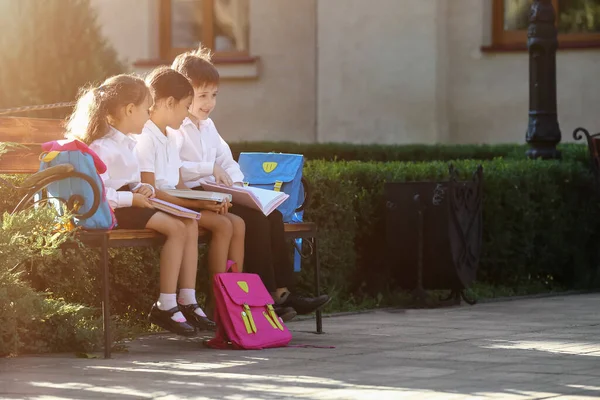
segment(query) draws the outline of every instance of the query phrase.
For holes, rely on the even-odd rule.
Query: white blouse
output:
[[[148,120],[143,129],[142,133],[136,137],[137,144],[135,148],[135,154],[139,162],[140,171],[154,173],[155,177],[155,187],[160,190],[175,189],[179,182],[180,170],[182,163],[179,154],[176,137],[177,132],[168,132],[166,137],[153,121]]]
[[[138,162],[133,151],[136,143],[132,138],[124,134],[111,126],[111,131],[105,136],[92,142],[89,147],[94,151],[107,166],[106,172],[101,177],[105,186],[106,197],[112,209],[132,206],[133,194],[131,191],[119,191],[117,190],[126,185],[132,190],[138,189],[141,185],[140,172]]]
[[[189,188],[197,187],[204,181],[214,181],[213,170],[215,163],[221,166],[230,176],[233,182],[243,182],[244,175],[241,171],[238,163],[234,160],[230,149],[228,145],[219,134],[213,122],[210,118],[200,122],[199,126],[187,117],[177,132],[179,133],[178,140],[180,151],[180,157],[182,161],[182,167],[181,171],[183,180]]]

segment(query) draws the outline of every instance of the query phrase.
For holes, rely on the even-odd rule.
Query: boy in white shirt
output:
[[[186,185],[191,188],[197,188],[205,179],[229,186],[236,185],[243,186],[243,175],[238,164],[233,158],[229,147],[219,134],[213,122],[209,117],[216,104],[219,80],[218,72],[212,63],[210,51],[201,46],[197,51],[180,54],[174,61],[172,67],[189,79],[195,91],[189,117],[185,119],[179,130],[181,142],[182,176]],[[241,217],[246,224],[244,269],[248,272],[257,273],[275,300],[278,313],[285,322],[297,314],[308,314],[324,306],[331,299],[326,294],[313,298],[303,297],[291,292],[288,288],[293,285],[293,267],[288,245],[285,240],[282,214],[278,211],[274,211],[267,217],[258,211],[234,204],[230,212]]]

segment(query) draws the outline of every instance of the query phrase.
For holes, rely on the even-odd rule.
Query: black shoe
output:
[[[319,309],[327,304],[332,299],[327,295],[321,295],[317,297],[304,297],[297,295],[293,293],[288,293],[287,297],[285,297],[283,302],[279,306],[286,307],[292,307],[297,313],[301,315],[305,314],[309,314]]]
[[[289,321],[296,317],[297,313],[292,307],[286,307],[279,305],[274,305],[274,309],[278,317],[280,317],[284,323]]]
[[[198,304],[191,304],[189,305],[179,305],[179,308],[187,320],[189,324],[200,330],[211,331],[216,330],[216,324],[208,318],[199,315],[194,311],[198,308],[200,308]]]
[[[169,310],[160,310],[155,303],[153,305],[148,317],[150,322],[160,327],[173,333],[185,336],[191,336],[195,334],[195,329],[187,322],[178,322],[170,318],[177,312],[181,311],[177,306]]]

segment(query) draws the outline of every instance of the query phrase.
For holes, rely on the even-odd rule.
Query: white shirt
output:
[[[133,194],[131,191],[117,191],[123,186],[128,185],[131,190],[135,190],[141,186],[140,179],[140,172],[138,162],[133,151],[136,143],[132,138],[112,127],[110,132],[105,136],[92,142],[89,147],[94,151],[107,166],[107,171],[101,177],[104,183],[107,200],[112,208],[128,207],[132,206]]]
[[[219,134],[213,122],[210,118],[200,122],[199,126],[195,124],[192,120],[186,118],[177,132],[179,132],[178,142],[180,150],[180,157],[182,161],[182,167],[181,171],[183,180],[190,189],[199,186],[202,182],[209,181],[214,181],[213,170],[215,163],[221,166],[230,176],[233,182],[243,182],[244,176],[238,164],[233,158],[231,151],[228,145]]]
[[[153,121],[148,120],[143,129],[142,133],[136,138],[137,144],[135,148],[135,153],[139,162],[140,171],[154,173],[155,177],[155,187],[160,190],[175,189],[179,182],[180,170],[182,164],[179,154],[179,149],[177,145],[176,132],[168,132],[166,137]]]

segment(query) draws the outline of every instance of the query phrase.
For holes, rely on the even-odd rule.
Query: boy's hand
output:
[[[133,207],[146,208],[154,208],[154,207],[147,197],[139,193],[134,193],[133,196],[132,205]]]
[[[140,187],[133,191],[134,193],[139,194],[147,198],[151,198],[154,197],[154,194],[150,186],[148,185],[141,185]]]
[[[214,177],[217,184],[222,184],[229,187],[233,185],[233,182],[231,178],[227,172],[219,165],[215,163],[214,165],[213,172]]]

